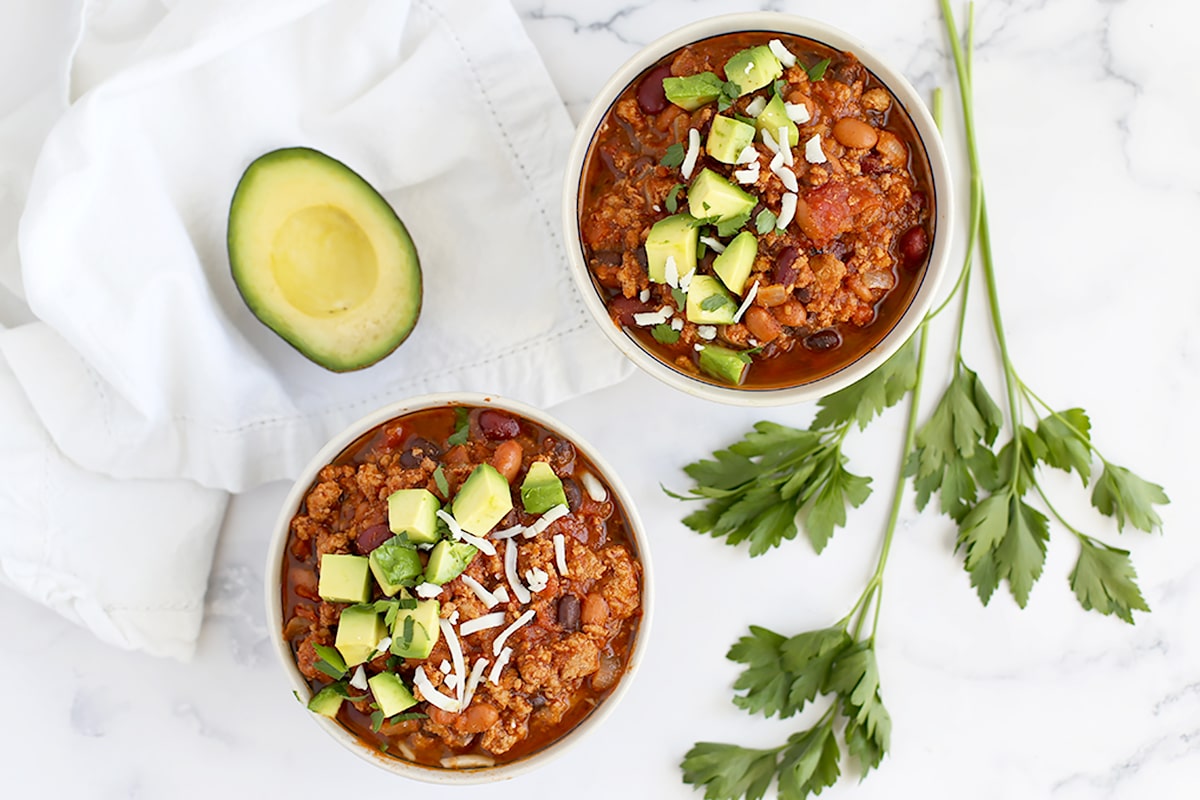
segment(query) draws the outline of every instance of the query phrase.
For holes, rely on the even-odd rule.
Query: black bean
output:
[[[610,250],[603,250],[601,251],[596,251],[593,256],[595,260],[604,264],[616,266],[622,264],[622,253]]]
[[[577,483],[571,478],[562,480],[564,493],[567,499],[569,509],[573,512],[577,511],[580,507],[582,502],[582,493]]]
[[[835,348],[841,344],[841,338],[839,333],[833,329],[823,329],[807,336],[802,343],[807,349],[815,351],[826,351]]]
[[[555,466],[563,470],[569,470],[575,459],[575,448],[571,443],[565,440],[557,440],[553,447],[551,455]]]
[[[515,438],[520,432],[520,424],[515,418],[505,413],[492,409],[486,409],[479,413],[478,421],[481,432],[488,440],[505,440]]]
[[[416,437],[409,442],[407,448],[400,454],[400,463],[407,468],[413,468],[419,466],[426,457],[435,460],[440,457],[441,452],[437,445],[422,437]]]
[[[797,287],[794,291],[795,298],[802,303],[809,303],[812,299],[812,294],[810,288],[806,286],[802,287]]]
[[[575,595],[567,594],[560,599],[557,609],[557,619],[559,626],[568,631],[574,631],[579,630],[581,614],[581,602]]]

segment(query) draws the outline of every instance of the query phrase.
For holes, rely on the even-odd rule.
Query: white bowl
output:
[[[918,93],[899,71],[882,61],[868,46],[837,29],[812,19],[770,12],[726,14],[692,23],[660,38],[640,50],[614,73],[581,117],[567,163],[562,208],[564,230],[571,270],[588,309],[607,337],[639,367],[660,380],[691,395],[735,405],[774,406],[815,399],[836,391],[867,375],[894,354],[915,331],[933,303],[940,282],[948,269],[955,210],[949,165],[937,127]],[[931,174],[935,215],[928,263],[910,303],[891,330],[873,347],[837,372],[784,388],[748,388],[714,384],[675,369],[653,356],[634,338],[612,322],[604,302],[592,281],[580,239],[578,201],[588,149],[601,123],[618,96],[646,70],[668,54],[688,44],[722,34],[748,31],[776,32],[809,38],[838,50],[851,52],[891,93],[909,114],[927,155]]]
[[[545,747],[514,762],[484,768],[454,769],[430,767],[394,758],[373,749],[335,721],[298,707],[334,740],[363,759],[400,776],[430,783],[457,785],[486,783],[509,779],[535,769],[564,754],[606,719],[627,691],[642,660],[650,626],[653,602],[651,566],[647,541],[630,494],[601,455],[572,430],[540,410],[518,402],[488,395],[465,393],[448,393],[421,396],[389,405],[357,421],[328,442],[307,465],[288,494],[274,528],[268,548],[265,576],[266,612],[274,647],[292,687],[300,697],[307,697],[311,689],[297,666],[290,646],[282,636],[281,574],[291,521],[320,470],[366,432],[397,417],[425,409],[458,405],[495,407],[522,416],[566,438],[594,465],[624,511],[629,524],[629,533],[642,569],[642,613],[625,671],[607,698],[576,726]]]

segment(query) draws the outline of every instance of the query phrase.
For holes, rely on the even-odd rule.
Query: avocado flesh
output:
[[[411,332],[419,315],[422,293],[421,271],[416,249],[404,225],[382,196],[350,168],[323,153],[307,148],[290,148],[267,153],[250,164],[239,182],[230,207],[227,242],[232,275],[242,297],[256,317],[312,361],[333,371],[350,371],[369,366],[392,352]]]

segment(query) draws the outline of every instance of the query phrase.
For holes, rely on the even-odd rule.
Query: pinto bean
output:
[[[760,343],[767,343],[778,337],[782,332],[780,324],[770,312],[758,306],[751,306],[746,312],[744,318],[745,325]]]
[[[603,625],[607,622],[609,615],[608,605],[603,596],[597,593],[589,593],[584,600],[581,613],[581,621],[586,625]]]
[[[518,442],[510,439],[499,445],[494,452],[490,462],[493,467],[505,477],[507,481],[511,484],[519,472],[524,454],[522,445]]]
[[[499,711],[489,703],[474,703],[458,716],[454,727],[458,730],[465,733],[480,733],[487,730],[496,724],[499,719]]]
[[[792,327],[798,327],[804,325],[807,320],[807,314],[804,305],[795,298],[791,298],[782,305],[773,309],[773,313],[777,321],[784,325]]]
[[[875,129],[867,123],[851,117],[839,119],[833,128],[833,136],[841,144],[846,147],[856,149],[869,149],[874,147],[879,137]]]

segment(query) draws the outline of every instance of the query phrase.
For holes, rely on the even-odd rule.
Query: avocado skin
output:
[[[232,278],[240,296],[255,317],[308,359],[333,372],[351,372],[369,367],[390,355],[408,338],[418,321],[423,303],[423,285],[417,249],[405,225],[385,198],[366,180],[343,162],[313,148],[297,146],[276,149],[263,154],[250,163],[241,176],[233,194],[228,215],[226,244]],[[404,253],[401,261],[410,262],[406,293],[415,304],[399,317],[392,335],[362,345],[361,349],[348,354],[323,353],[313,347],[303,329],[280,318],[267,300],[254,290],[246,274],[255,268],[239,255],[241,244],[250,233],[245,211],[257,179],[265,172],[286,168],[291,163],[318,165],[353,186],[365,203],[392,228]]]

